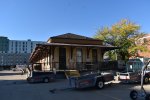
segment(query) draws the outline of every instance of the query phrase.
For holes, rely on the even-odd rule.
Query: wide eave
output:
[[[103,52],[106,51],[117,49],[119,49],[119,47],[113,46],[99,45],[87,45],[83,44],[85,45],[81,44],[73,44],[59,43],[48,43],[44,44],[37,44],[36,48],[35,49],[32,53],[30,57],[30,62],[32,62],[34,58],[35,58],[41,53],[45,51],[46,51],[52,47],[66,46],[73,47],[83,47],[96,48],[100,48]]]

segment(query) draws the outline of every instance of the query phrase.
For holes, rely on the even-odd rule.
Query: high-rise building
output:
[[[31,41],[30,39],[26,40],[10,40],[6,37],[0,37],[0,66],[6,66],[11,67],[9,66],[24,65],[28,65],[29,63],[29,59],[30,55],[36,46],[36,44],[42,44],[46,42],[38,41]]]
[[[9,39],[6,37],[0,36],[0,53],[7,53],[8,51],[9,43]]]
[[[27,41],[23,40],[9,40],[9,46],[8,53],[31,53],[34,48],[36,45],[36,44],[40,44],[44,42],[36,41],[31,41],[29,38]]]

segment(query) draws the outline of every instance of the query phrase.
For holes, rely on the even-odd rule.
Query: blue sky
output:
[[[141,31],[143,32],[150,33],[150,0],[0,0],[0,36],[6,36],[10,39],[15,40],[26,40],[28,39],[42,41],[46,41],[49,37],[58,35],[66,33],[73,33],[90,37],[94,36],[98,29],[104,26],[110,26],[115,23],[122,19],[126,18],[132,21],[141,26]]]

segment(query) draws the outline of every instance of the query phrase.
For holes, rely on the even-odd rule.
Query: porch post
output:
[[[52,58],[52,45],[50,48],[50,62],[51,70],[53,70],[53,65],[52,67],[53,63],[52,65],[53,61],[52,63],[53,56]]]
[[[48,61],[49,69],[51,72],[51,59],[50,61],[51,53],[51,47],[49,47],[48,50]]]
[[[46,69],[46,53],[44,49],[44,72]]]
[[[48,66],[47,62],[48,64],[48,59],[47,48],[46,48],[45,52],[46,56],[45,54],[46,58],[45,66],[46,65],[45,67],[47,71],[48,68]]]

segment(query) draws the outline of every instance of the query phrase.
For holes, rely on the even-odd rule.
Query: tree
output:
[[[94,37],[98,39],[100,39],[104,41],[104,43],[119,47],[121,48],[117,50],[116,49],[116,53],[120,56],[122,60],[125,60],[132,56],[133,57],[137,56],[138,52],[138,50],[146,51],[147,50],[146,48],[146,44],[148,43],[137,44],[137,41],[145,35],[144,33],[139,32],[140,28],[140,26],[126,19],[122,19],[122,20],[115,24],[110,27],[104,27],[98,30],[95,36]]]

